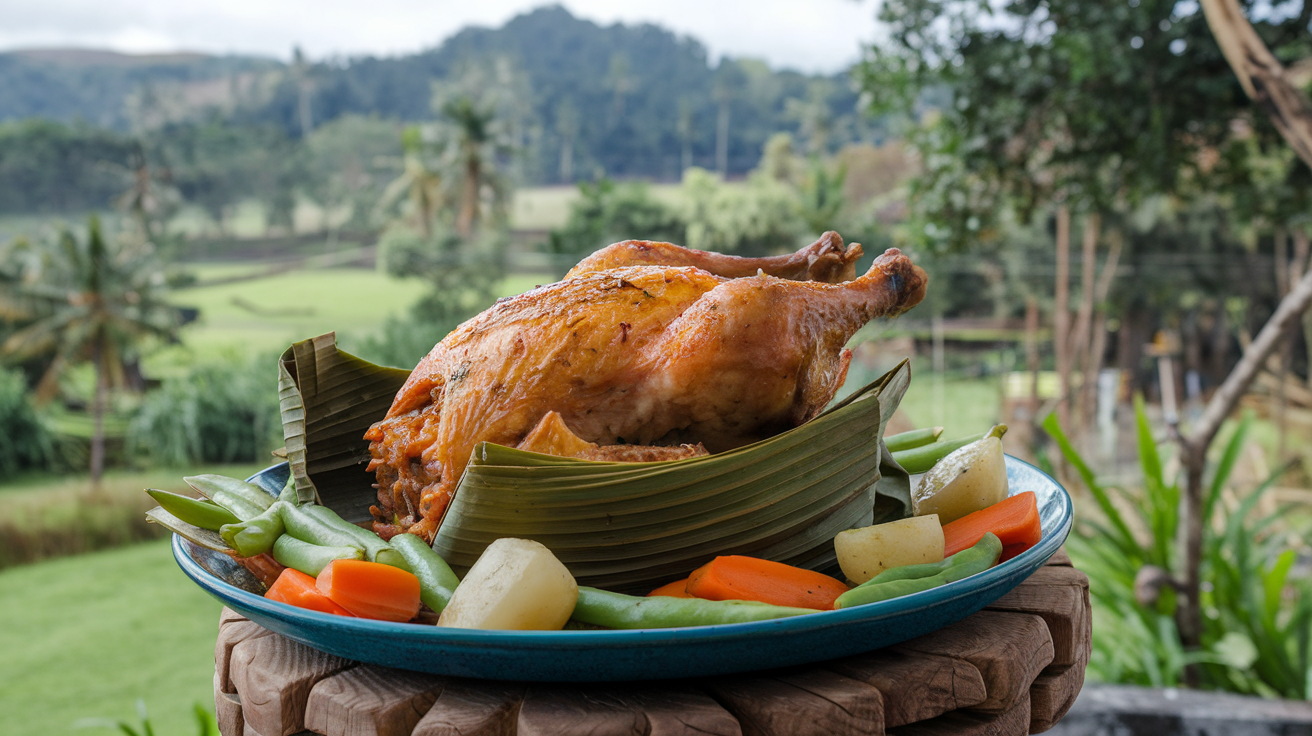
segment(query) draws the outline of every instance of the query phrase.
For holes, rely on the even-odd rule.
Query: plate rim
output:
[[[298,617],[314,624],[366,636],[392,636],[435,645],[473,649],[513,648],[522,650],[557,649],[580,646],[610,648],[656,645],[698,639],[735,640],[750,639],[763,634],[799,634],[858,623],[870,623],[974,596],[1004,583],[1022,567],[1040,568],[1063,545],[1073,526],[1074,510],[1070,494],[1056,479],[1033,464],[1008,455],[1005,461],[1033,471],[1057,489],[1061,507],[1060,524],[1029,550],[986,571],[935,588],[871,604],[765,621],[674,628],[537,631],[478,630],[348,618],[290,606],[236,587],[201,566],[186,550],[182,538],[174,533],[171,547],[177,564],[194,583],[218,599],[294,626]],[[250,480],[285,463],[278,463],[252,475]]]

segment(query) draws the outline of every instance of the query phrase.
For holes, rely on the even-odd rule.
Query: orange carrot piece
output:
[[[744,556],[720,556],[697,570],[689,577],[686,590],[691,596],[711,600],[752,600],[783,606],[827,610],[832,608],[835,598],[848,591],[848,586],[836,579],[824,574],[775,562]]]
[[[999,563],[1009,560],[1028,550],[1033,545],[1029,544],[1012,544],[1004,547],[999,559]]]
[[[1042,535],[1036,497],[1033,492],[1023,492],[949,523],[943,526],[945,545],[944,554],[945,558],[973,546],[987,533],[993,532],[1004,545],[1004,550],[1014,546],[1020,550],[1013,552],[1012,557],[1037,543]]]
[[[317,590],[315,578],[292,568],[285,568],[265,595],[266,598],[306,609],[351,617],[351,613],[325,596]]]
[[[418,578],[410,572],[388,565],[360,560],[340,559],[333,561],[322,570],[317,579],[317,590],[357,617],[398,622],[410,621],[418,613],[420,602],[420,584]]]
[[[647,594],[648,597],[657,596],[662,596],[684,598],[690,598],[694,597],[687,592],[688,579],[684,578],[661,586],[653,590]]]

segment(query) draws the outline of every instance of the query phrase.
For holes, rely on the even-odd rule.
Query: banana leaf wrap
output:
[[[907,361],[803,425],[770,438],[717,455],[650,463],[597,462],[527,452],[484,442],[475,447],[432,547],[459,573],[465,572],[492,541],[503,536],[535,539],[552,550],[583,585],[625,592],[644,592],[684,575],[717,555],[747,554],[823,571],[837,571],[832,539],[839,531],[910,515],[909,476],[881,450],[884,429],[909,385],[910,365]],[[380,366],[338,350],[331,334],[293,344],[280,360],[280,394],[288,459],[301,501],[316,500],[351,521],[365,521],[376,498],[364,433],[385,415],[408,372]]]

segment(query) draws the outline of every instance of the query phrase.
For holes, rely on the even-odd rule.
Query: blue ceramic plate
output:
[[[229,560],[175,536],[172,545],[176,561],[188,576],[223,603],[269,629],[324,652],[378,665],[442,674],[502,680],[555,681],[605,681],[674,678],[742,672],[825,660],[888,646],[928,633],[965,617],[991,603],[1032,574],[1061,546],[1072,525],[1073,512],[1069,495],[1052,478],[1027,463],[1007,457],[1010,493],[1036,492],[1044,535],[1040,543],[1026,552],[983,573],[938,588],[873,604],[772,621],[675,629],[527,632],[456,629],[338,617],[270,601],[249,590],[248,574]],[[281,488],[287,475],[286,464],[270,468],[249,479],[274,493]]]

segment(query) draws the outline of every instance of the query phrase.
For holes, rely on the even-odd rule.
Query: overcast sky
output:
[[[194,51],[253,54],[289,59],[291,46],[299,44],[312,59],[362,54],[395,55],[432,47],[461,28],[471,24],[496,26],[521,13],[548,3],[544,0],[371,0],[367,2],[329,0],[0,0],[0,50],[57,46],[94,47],[130,52]],[[774,66],[813,72],[838,71],[858,59],[861,45],[875,38],[875,0],[565,0],[561,3],[576,15],[602,24],[652,22],[701,40],[709,49],[713,60],[723,54],[764,58]]]

